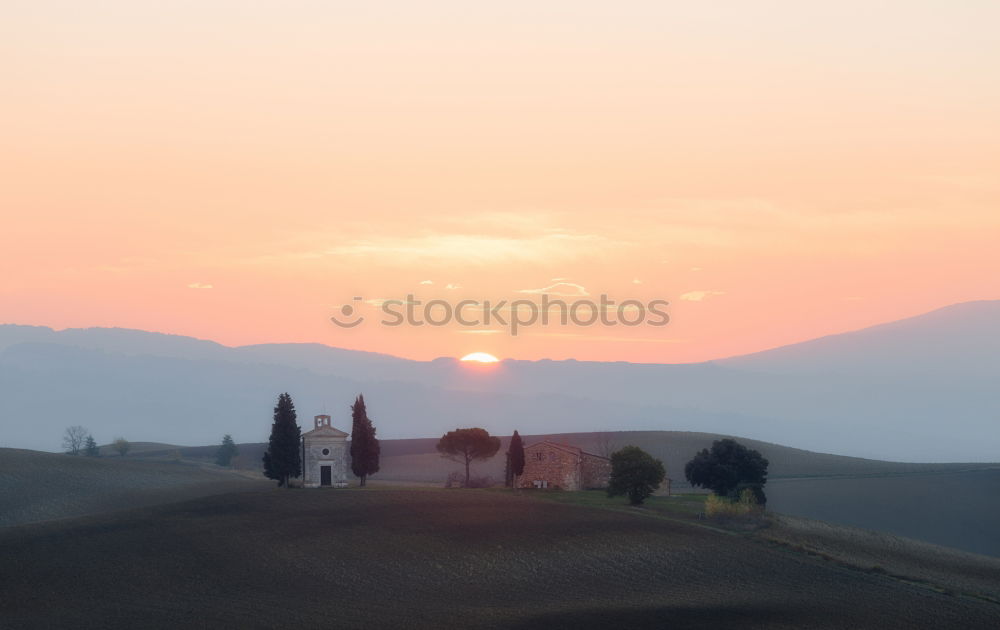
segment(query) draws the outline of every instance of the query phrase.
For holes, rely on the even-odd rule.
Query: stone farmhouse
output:
[[[525,447],[525,463],[523,473],[519,478],[518,485],[522,488],[559,488],[570,491],[608,487],[611,467],[609,458],[585,452],[581,448],[547,441],[543,441]]]
[[[349,435],[331,426],[331,417],[327,415],[316,415],[314,419],[314,429],[302,434],[303,486],[309,488],[328,486],[342,488],[347,486],[347,439]]]

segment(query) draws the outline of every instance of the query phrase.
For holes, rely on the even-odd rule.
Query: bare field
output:
[[[179,501],[214,494],[251,489],[264,486],[260,476],[236,473],[213,466],[186,462],[114,457],[91,458],[13,449],[0,449],[0,527]]]
[[[769,526],[755,533],[755,537],[862,570],[890,575],[950,592],[980,597],[1000,603],[1000,559],[961,551],[889,534],[778,514],[770,514]]]
[[[994,628],[1000,606],[987,601],[943,594],[883,575],[847,569],[784,545],[767,545],[748,537],[633,513],[539,500],[529,493],[380,487],[363,490],[269,490],[213,496],[175,504],[0,530],[0,614],[8,628],[207,627],[499,627],[520,628],[661,627],[682,628],[755,627],[769,628]]]

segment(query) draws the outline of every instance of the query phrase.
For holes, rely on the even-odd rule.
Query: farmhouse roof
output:
[[[545,445],[566,451],[578,456],[585,455],[602,459],[608,459],[608,458],[595,454],[584,451],[579,447],[566,444],[561,444],[547,440],[533,443],[525,447],[525,450],[539,446]]]

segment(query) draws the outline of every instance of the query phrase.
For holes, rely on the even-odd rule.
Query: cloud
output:
[[[415,264],[464,265],[518,262],[536,263],[569,260],[591,255],[610,245],[606,238],[592,234],[582,234],[554,230],[514,237],[479,234],[453,234],[433,233],[403,237],[379,237],[362,239],[325,249],[322,254],[330,257],[371,259],[399,264]]]
[[[679,297],[680,300],[698,302],[702,301],[710,297],[725,294],[723,291],[700,290],[683,293]]]
[[[642,284],[642,281],[641,280],[637,278],[633,278],[631,282],[633,284],[637,285]]]
[[[571,333],[543,332],[541,333],[529,333],[530,336],[542,337],[576,339],[586,341],[621,342],[662,343],[674,344],[681,343],[688,343],[692,340],[681,338],[658,338],[597,335],[581,333]]]
[[[535,289],[526,289],[518,290],[517,293],[538,294],[545,294],[569,297],[584,297],[590,295],[582,285],[565,282],[561,282],[546,287]]]
[[[448,283],[445,287],[446,290],[456,290],[461,288],[461,285],[457,283]]]
[[[421,285],[430,285],[434,284],[432,280],[423,280],[418,283]]]
[[[195,289],[212,289],[214,288],[212,284],[206,284],[195,282],[187,285],[188,288]]]

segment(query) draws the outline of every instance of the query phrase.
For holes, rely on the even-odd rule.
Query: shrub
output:
[[[462,487],[464,482],[464,477],[461,473],[452,471],[454,472],[449,473],[445,481],[444,486],[445,488],[449,488]]]
[[[466,487],[471,488],[489,488],[494,486],[495,482],[491,476],[481,476],[479,477],[470,477],[470,478]]]
[[[767,501],[766,496],[761,485],[754,483],[742,483],[729,495],[731,499],[738,501],[742,498],[744,494],[748,492],[752,494],[757,506],[763,509]]]
[[[753,488],[745,488],[741,493],[738,499],[734,500],[714,494],[709,495],[705,504],[705,513],[708,518],[721,521],[742,520],[748,521],[758,519],[764,510],[757,501]]]
[[[463,487],[472,488],[487,488],[495,486],[495,480],[490,476],[470,477],[467,483],[463,474],[457,471],[449,473],[444,485],[445,488],[459,488]]]

